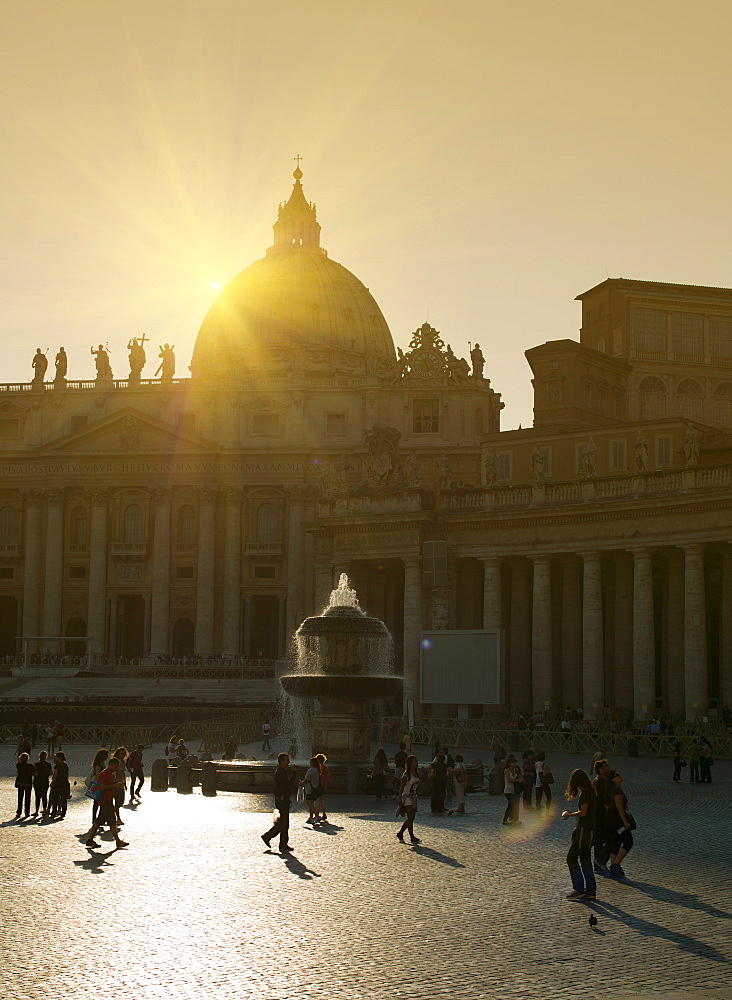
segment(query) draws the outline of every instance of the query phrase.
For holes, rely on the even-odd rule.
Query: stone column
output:
[[[506,695],[507,703],[512,711],[528,712],[532,706],[531,685],[531,629],[530,620],[531,598],[528,560],[519,559],[511,563],[510,643],[509,648],[509,689]]]
[[[40,490],[29,490],[25,496],[26,503],[24,533],[24,576],[22,636],[40,635],[41,554],[42,533],[41,526],[41,510],[42,494]],[[34,643],[30,647],[31,651],[38,645]]]
[[[669,553],[667,560],[667,587],[666,642],[667,703],[670,712],[676,716],[681,713],[685,714],[686,704],[685,693],[684,644],[684,564],[683,553],[676,549]]]
[[[704,570],[704,547],[700,544],[684,546],[685,556],[685,573],[684,646],[686,721],[693,721],[697,715],[706,715],[708,694],[707,673],[706,601]]]
[[[107,577],[107,566],[108,544],[107,534],[108,520],[108,489],[95,489],[90,492],[91,513],[89,539],[89,560],[87,633],[91,638],[91,654],[104,654],[106,637]]]
[[[118,618],[118,594],[112,594],[109,599],[109,637],[108,650],[110,655],[117,656],[117,640]]]
[[[652,558],[650,549],[644,548],[633,551],[633,707],[635,720],[642,720],[652,717],[655,713],[655,645]]]
[[[403,651],[404,677],[403,697],[405,705],[407,701],[414,700],[416,717],[420,699],[420,643],[423,620],[423,596],[422,565],[420,557],[405,557],[404,562],[404,606]]]
[[[224,558],[223,621],[222,650],[224,654],[239,654],[241,637],[241,489],[229,488],[224,491],[225,509],[225,541]]]
[[[305,498],[306,492],[303,487],[294,487],[288,491],[287,566],[287,603],[285,629],[287,637],[292,636],[295,630],[306,616],[304,595],[305,565],[304,551],[305,547],[305,535],[303,527]]]
[[[562,586],[562,676],[561,707],[563,711],[568,705],[573,711],[583,703],[582,632],[582,565],[578,557],[569,557],[563,561]]]
[[[243,655],[246,657],[251,657],[251,636],[252,614],[252,595],[245,595],[243,599],[244,605],[243,648]]]
[[[623,553],[618,553],[615,559],[615,590],[614,651],[615,658],[614,669],[614,701],[617,708],[631,710],[634,705],[633,660],[633,580],[634,572],[632,559]]]
[[[583,576],[583,604],[582,608],[583,630],[583,713],[585,719],[594,719],[604,705],[604,659],[603,618],[601,580],[601,557],[598,552],[584,553]]]
[[[552,617],[551,594],[551,558],[547,555],[542,554],[533,557],[532,642],[532,685],[533,705],[534,711],[544,711],[545,703],[552,704]]]
[[[59,636],[61,631],[62,574],[63,568],[63,535],[64,495],[62,490],[48,490],[46,494],[47,506],[43,619],[43,636]],[[51,643],[43,643],[44,647],[57,651],[59,647],[58,641]]]
[[[199,487],[196,491],[198,498],[199,519],[196,600],[195,653],[205,656],[214,652],[214,638],[213,634],[214,618],[215,551],[215,507],[216,491],[214,487]]]
[[[720,699],[719,703],[720,707],[732,706],[732,548],[728,545],[724,547],[722,559],[722,568],[721,629]]]
[[[168,488],[151,489],[154,517],[153,538],[151,623],[149,651],[153,655],[161,655],[171,652],[171,645],[169,640],[170,596],[171,505],[172,491]]]
[[[501,574],[502,562],[498,557],[492,557],[483,560],[484,566],[483,611],[483,629],[502,629],[502,579]]]
[[[330,593],[333,588],[333,566],[329,563],[324,564],[323,563],[315,565],[315,600],[314,615],[320,614],[327,604],[329,599]]]

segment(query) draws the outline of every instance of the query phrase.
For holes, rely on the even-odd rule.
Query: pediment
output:
[[[42,451],[77,455],[82,454],[152,454],[209,453],[218,450],[218,445],[194,434],[183,432],[170,424],[158,420],[130,407],[105,417],[89,426],[65,436],[43,446]]]

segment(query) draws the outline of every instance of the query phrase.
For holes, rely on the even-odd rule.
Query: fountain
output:
[[[364,764],[370,757],[370,720],[363,710],[367,702],[392,696],[402,688],[402,679],[392,673],[392,641],[388,630],[380,619],[367,616],[359,606],[356,592],[350,587],[347,575],[343,573],[322,614],[305,619],[295,633],[297,652],[297,672],[280,677],[283,690],[295,698],[315,698],[320,706],[313,719],[312,745],[340,765]]]

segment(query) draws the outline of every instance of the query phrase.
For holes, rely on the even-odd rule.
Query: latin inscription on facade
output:
[[[54,462],[31,464],[12,464],[0,465],[0,476],[9,477],[32,475],[100,475],[112,473],[155,474],[162,473],[229,473],[250,474],[303,473],[305,464],[300,461],[283,462],[269,461],[195,461],[160,461]]]

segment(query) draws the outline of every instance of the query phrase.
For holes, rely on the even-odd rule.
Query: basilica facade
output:
[[[129,341],[130,376],[116,380],[103,346],[95,348],[97,379],[71,381],[62,347],[51,374],[46,358],[35,356],[32,382],[0,385],[0,655],[13,656],[24,639],[35,650],[128,657],[287,657],[289,638],[301,619],[320,610],[342,571],[352,579],[363,607],[386,622],[395,640],[397,667],[416,714],[467,715],[581,707],[588,718],[613,709],[640,719],[660,711],[691,719],[721,710],[732,692],[732,290],[609,278],[583,295],[580,340],[553,341],[526,351],[534,385],[534,427],[501,432],[501,401],[478,343],[468,361],[456,356],[444,334],[424,323],[414,331],[407,351],[396,350],[387,324],[370,290],[322,249],[315,207],[305,199],[298,168],[290,199],[279,208],[272,247],[226,286],[202,322],[187,378],[176,378],[174,347],[160,344],[160,377],[144,378],[145,341]],[[421,656],[424,630],[491,631],[503,637],[502,705],[464,704],[459,691],[438,706],[422,699]]]

